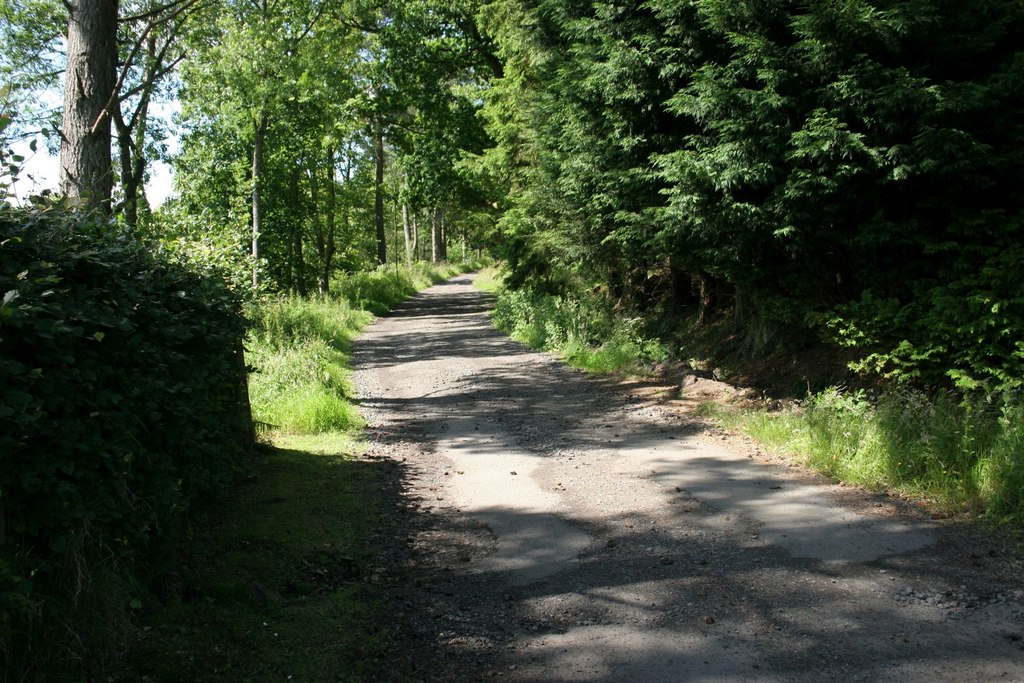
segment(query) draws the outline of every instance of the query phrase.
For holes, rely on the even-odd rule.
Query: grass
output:
[[[294,449],[286,439],[260,452],[247,479],[210,514],[214,521],[197,533],[178,574],[173,577],[164,606],[151,613],[130,658],[131,670],[126,679],[218,681],[304,680],[309,681],[365,680],[370,662],[387,644],[377,624],[374,589],[363,581],[374,556],[373,535],[380,530],[379,483],[369,464],[350,457],[357,445],[350,439],[336,436],[318,439],[314,449],[307,440]]]
[[[476,287],[486,292],[497,293],[500,291],[502,284],[502,279],[499,273],[499,268],[496,266],[488,266],[480,271],[474,283]]]
[[[835,479],[877,489],[884,489],[930,500],[942,510],[976,514],[1013,527],[1024,527],[1024,408],[1014,396],[994,401],[967,401],[949,392],[931,396],[911,390],[893,390],[872,401],[861,393],[846,392],[833,388],[808,399],[800,409],[777,412],[751,411],[724,416],[725,420],[768,446],[787,453]]]
[[[358,429],[363,423],[352,403],[348,369],[350,344],[375,314],[383,314],[419,290],[470,269],[475,264],[449,264],[438,266],[423,263],[395,270],[382,268],[372,272],[346,275],[336,282],[332,296],[322,300],[291,297],[267,300],[249,313],[255,324],[248,343],[248,362],[255,369],[250,378],[250,396],[255,420],[267,430],[289,434],[311,434]]]
[[[332,298],[346,300],[352,307],[380,315],[385,313],[399,303],[423,288],[439,283],[456,275],[483,267],[484,262],[474,262],[443,264],[437,265],[421,262],[415,263],[409,266],[391,267],[382,267],[375,271],[348,274],[335,284],[335,291]]]
[[[172,574],[159,602],[149,605],[140,619],[143,626],[120,675],[121,680],[195,681],[336,681],[365,680],[372,675],[375,659],[393,645],[381,623],[376,589],[365,580],[373,565],[383,518],[382,482],[370,462],[358,458],[363,422],[353,402],[349,367],[351,343],[366,324],[418,290],[469,269],[470,265],[420,266],[348,275],[335,285],[336,292],[325,300],[282,298],[264,301],[249,314],[254,323],[248,344],[251,403],[266,442],[236,485],[210,513],[208,523],[197,529],[176,573]]]
[[[596,298],[574,298],[503,289],[492,277],[484,280],[484,286],[498,293],[494,316],[495,325],[513,338],[531,347],[550,351],[562,357],[569,365],[595,373],[628,372],[643,364],[666,359],[669,352],[661,342],[644,334],[639,319],[617,314],[604,302]]]
[[[361,426],[361,421],[350,400],[352,390],[349,383],[349,347],[359,330],[373,318],[369,312],[353,308],[345,299],[320,301],[291,298],[268,302],[260,307],[248,346],[248,361],[255,370],[250,376],[250,397],[255,421],[267,428],[281,432],[313,434],[354,429]]]

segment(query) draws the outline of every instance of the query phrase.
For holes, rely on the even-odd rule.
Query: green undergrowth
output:
[[[1012,527],[1024,527],[1024,407],[1017,396],[969,400],[952,393],[930,395],[907,389],[890,391],[871,401],[863,392],[846,392],[832,388],[807,399],[801,406],[780,412],[752,411],[719,414],[720,418],[766,445],[782,451],[837,480],[927,499],[940,508],[953,513],[970,512]]]
[[[314,434],[355,429],[361,426],[361,420],[351,401],[348,366],[350,345],[361,329],[372,320],[374,314],[383,314],[419,290],[472,268],[474,264],[449,264],[438,266],[418,263],[413,266],[346,275],[334,283],[332,295],[321,299],[292,297],[269,299],[261,302],[249,313],[254,325],[247,344],[247,360],[253,371],[250,376],[250,393],[254,418],[264,430],[293,434]]]
[[[360,426],[360,419],[350,400],[351,392],[348,377],[348,349],[359,330],[372,320],[372,313],[354,308],[346,299],[315,300],[291,298],[264,302],[254,316],[255,324],[248,343],[248,362],[254,370],[250,375],[250,396],[255,421],[266,429],[292,433],[318,433],[349,430]]]
[[[333,293],[331,298],[345,300],[352,306],[379,315],[387,312],[395,306],[422,289],[444,281],[456,275],[479,269],[485,264],[481,262],[434,264],[420,262],[407,266],[395,266],[382,267],[375,271],[353,273],[345,275],[338,281],[332,283]]]
[[[531,347],[556,353],[572,366],[595,373],[628,372],[635,370],[643,364],[667,359],[668,351],[664,344],[645,333],[642,322],[639,318],[620,315],[600,299],[560,296],[524,290],[511,290],[496,286],[493,277],[483,285],[498,293],[494,314],[495,325],[513,338]]]

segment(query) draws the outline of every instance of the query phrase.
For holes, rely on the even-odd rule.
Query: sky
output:
[[[38,194],[44,190],[56,190],[58,183],[59,165],[57,156],[49,154],[43,139],[39,137],[36,153],[29,150],[29,141],[21,141],[12,145],[12,151],[16,154],[24,156],[25,160],[22,164],[22,171],[15,185],[16,200],[21,204],[29,196]],[[150,179],[146,184],[146,197],[154,208],[162,204],[173,193],[173,169],[167,164],[161,161],[151,162],[150,171]]]
[[[14,187],[15,199],[16,203],[24,203],[27,198],[48,189],[56,191],[58,185],[59,163],[57,156],[48,152],[45,139],[41,136],[36,136],[37,151],[33,152],[30,148],[30,140],[18,141],[12,145],[13,153],[24,157],[22,164],[22,170]],[[146,196],[151,206],[155,208],[164,203],[173,193],[173,167],[162,161],[151,161],[149,169],[150,178],[145,187]],[[181,108],[177,101],[165,103],[153,103],[151,111],[154,115],[170,121]],[[166,141],[170,153],[176,153],[180,147],[177,135],[173,134]],[[175,126],[168,126],[171,131],[175,130]]]

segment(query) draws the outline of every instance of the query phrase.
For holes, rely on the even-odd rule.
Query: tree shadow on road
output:
[[[412,364],[460,360],[436,387],[409,383],[398,391],[364,396],[361,406],[371,416],[371,456],[404,458],[391,472],[395,520],[405,539],[388,570],[389,604],[396,644],[376,675],[380,680],[467,681],[491,678],[526,681],[852,680],[954,678],[960,675],[1018,675],[1024,662],[1019,622],[1008,621],[1015,606],[949,562],[940,547],[907,552],[898,524],[890,529],[893,553],[880,559],[860,560],[848,526],[824,524],[813,530],[793,527],[793,534],[831,536],[834,557],[807,558],[768,538],[743,514],[744,506],[771,505],[785,478],[767,466],[687,460],[715,481],[718,498],[691,482],[690,489],[673,485],[679,463],[654,459],[648,479],[662,491],[661,508],[583,519],[564,512],[544,512],[586,533],[593,540],[565,571],[520,585],[513,572],[490,569],[486,561],[502,543],[480,519],[500,520],[505,527],[542,528],[540,515],[511,505],[466,513],[439,499],[424,480],[438,477],[431,450],[446,434],[474,435],[473,452],[498,456],[512,445],[539,461],[576,457],[580,467],[614,466],[617,452],[645,450],[647,437],[683,442],[704,425],[682,416],[652,412],[615,383],[587,376],[513,342],[489,326],[487,295],[438,288],[416,298],[394,314],[401,327],[357,342],[353,359],[359,371],[403,373]],[[497,425],[504,437],[488,440]],[[942,593],[953,606],[932,599]]]

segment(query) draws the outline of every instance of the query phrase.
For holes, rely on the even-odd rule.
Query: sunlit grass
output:
[[[286,297],[264,301],[250,313],[255,323],[249,339],[247,360],[253,370],[250,376],[250,397],[255,421],[265,430],[287,434],[311,434],[358,429],[363,423],[351,400],[352,390],[349,383],[348,354],[351,343],[376,314],[382,314],[419,290],[470,269],[470,264],[417,265],[395,269],[382,268],[372,272],[346,275],[335,282],[331,296],[325,299]]]
[[[436,264],[419,262],[409,266],[391,267],[381,267],[374,271],[353,273],[344,276],[335,283],[332,298],[346,301],[354,308],[369,311],[378,315],[386,312],[405,299],[424,288],[444,281],[456,275],[483,267],[483,262]]]
[[[499,288],[494,317],[496,326],[513,338],[531,347],[556,353],[572,366],[596,373],[629,372],[641,364],[663,360],[668,356],[667,348],[658,340],[643,334],[639,320],[617,314],[598,298],[584,297],[580,299],[508,290]]]
[[[874,401],[861,394],[831,389],[806,400],[802,407],[775,413],[756,411],[737,412],[723,418],[765,445],[787,453],[835,479],[878,489],[888,489],[927,499],[948,511],[982,513],[995,520],[1020,526],[1024,523],[1024,411],[1013,396],[994,400],[966,401],[952,394],[927,395],[909,390],[890,391]]]
[[[499,274],[499,269],[494,266],[490,266],[481,270],[475,281],[475,286],[484,291],[497,293],[502,285],[502,279]]]

